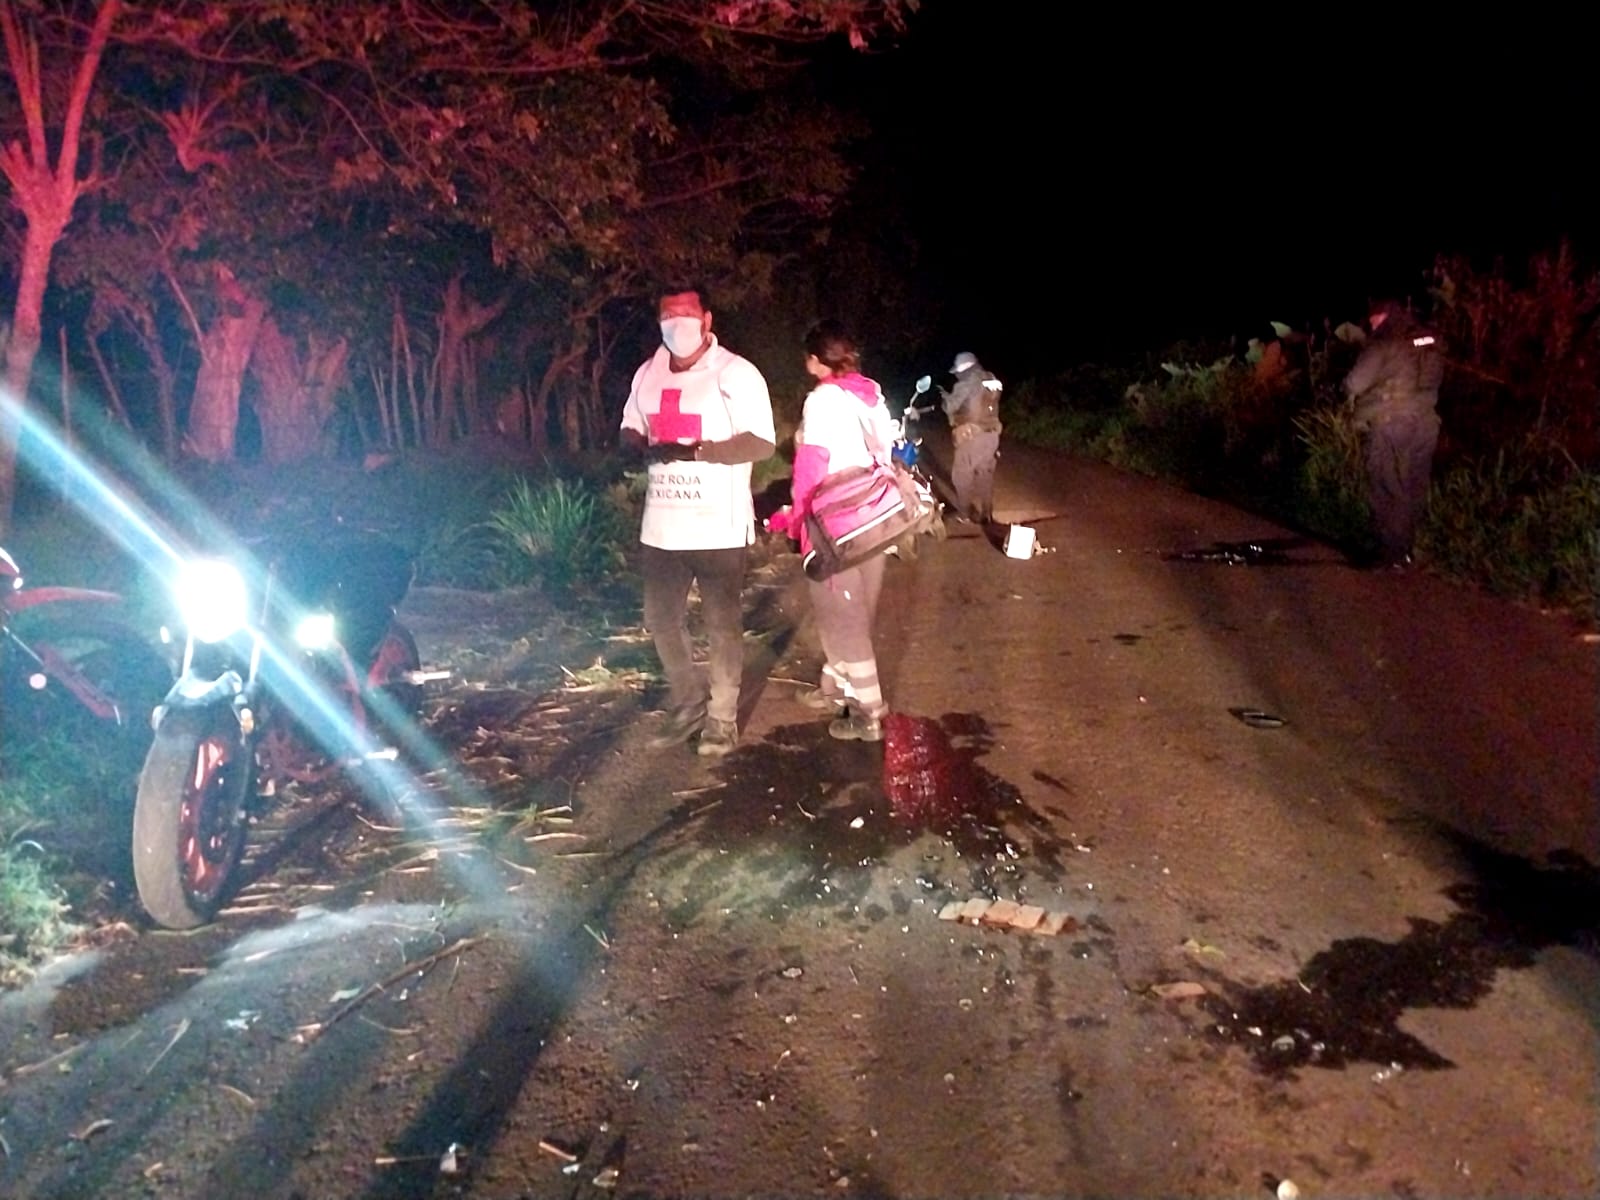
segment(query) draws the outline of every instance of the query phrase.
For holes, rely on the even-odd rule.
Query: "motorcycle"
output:
[[[31,733],[65,736],[81,746],[107,731],[136,764],[150,733],[150,713],[173,682],[174,666],[152,638],[141,634],[126,612],[126,600],[115,592],[64,586],[28,586],[15,557],[0,547],[0,721],[8,739]]]
[[[415,573],[409,554],[384,539],[357,535],[269,546],[249,572],[225,560],[200,559],[187,564],[173,591],[186,626],[181,674],[155,712],[155,734],[139,779],[134,818],[134,875],[141,903],[155,922],[173,929],[191,928],[211,921],[236,880],[251,821],[266,811],[288,783],[318,784],[347,771],[394,760],[398,752],[380,739],[399,733],[421,709],[424,682],[441,674],[422,670],[414,636],[395,616]]]
[[[910,474],[920,496],[932,506],[933,514],[930,531],[935,540],[943,541],[947,531],[943,520],[946,507],[918,450],[924,440],[919,419],[933,407],[918,407],[917,400],[931,389],[931,376],[924,375],[916,381],[914,390],[899,419],[892,422],[895,434],[891,457]],[[915,557],[915,539],[896,548],[906,558]]]

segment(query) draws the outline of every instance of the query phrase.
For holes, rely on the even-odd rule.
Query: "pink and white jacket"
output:
[[[804,519],[812,495],[825,476],[844,469],[889,462],[895,430],[878,383],[856,372],[824,380],[806,397],[792,479],[793,510],[788,522],[791,536],[798,535],[803,555],[811,549]]]

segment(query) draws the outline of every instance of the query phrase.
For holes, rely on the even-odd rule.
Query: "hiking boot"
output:
[[[653,749],[664,749],[686,742],[703,728],[706,723],[706,709],[704,703],[670,710],[661,729],[648,740],[648,746]]]
[[[868,717],[858,712],[852,712],[851,714],[831,722],[828,728],[829,736],[839,740],[859,740],[869,742],[880,742],[883,737],[881,722],[878,718]]]
[[[736,722],[707,718],[704,723],[697,746],[697,753],[701,756],[721,757],[731,752],[736,746],[738,735]]]
[[[838,715],[842,712],[847,703],[844,696],[834,693],[826,693],[819,687],[811,687],[797,692],[795,696],[796,701],[804,706],[820,712],[826,712]]]

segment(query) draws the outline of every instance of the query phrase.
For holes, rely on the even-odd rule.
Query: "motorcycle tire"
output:
[[[214,707],[202,711],[170,711],[157,730],[141,773],[135,803],[133,853],[136,888],[142,905],[153,920],[168,929],[190,929],[209,922],[233,888],[247,833],[245,805],[255,773],[254,755],[241,739],[236,719],[229,709]]]

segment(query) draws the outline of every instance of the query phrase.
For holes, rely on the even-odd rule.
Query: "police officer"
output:
[[[977,522],[987,522],[993,519],[993,489],[999,438],[1002,427],[998,414],[1002,383],[981,365],[971,352],[962,352],[956,356],[951,371],[957,381],[951,389],[939,388],[943,409],[951,424],[954,447],[952,478],[959,514]]]
[[[1383,564],[1398,567],[1410,564],[1415,533],[1424,509],[1440,427],[1436,407],[1444,363],[1436,337],[1393,300],[1371,305],[1369,318],[1372,335],[1343,384],[1356,427],[1361,432],[1368,485],[1368,495]]]

